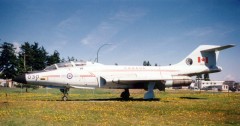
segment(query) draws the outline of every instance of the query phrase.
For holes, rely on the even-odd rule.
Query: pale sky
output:
[[[153,65],[156,63],[162,65],[174,64],[180,61],[201,44],[209,44],[218,45],[235,44],[238,46],[223,51],[220,55],[218,65],[224,67],[221,73],[210,74],[212,80],[235,80],[240,81],[240,61],[239,57],[240,51],[240,0],[0,0],[0,42],[11,42],[18,46],[27,41],[31,43],[37,42],[42,46],[51,54],[55,50],[60,52],[61,57],[65,57],[72,56],[78,59],[94,61],[98,48],[105,43],[113,44],[105,46],[99,51],[99,62],[104,64],[135,65],[142,65],[144,60],[148,60]]]

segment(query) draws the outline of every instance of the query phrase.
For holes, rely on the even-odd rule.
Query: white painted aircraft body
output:
[[[31,72],[18,76],[12,80],[21,83],[27,83],[35,85],[52,86],[61,88],[64,94],[63,100],[67,99],[66,95],[70,87],[71,88],[91,89],[98,88],[121,89],[126,89],[121,95],[122,98],[129,98],[130,94],[128,89],[144,89],[148,91],[144,94],[144,99],[150,99],[154,98],[154,94],[153,89],[165,90],[165,87],[185,86],[189,86],[192,82],[191,76],[219,72],[223,69],[217,65],[217,61],[218,57],[220,51],[235,46],[233,45],[218,46],[212,45],[202,45],[193,51],[193,52],[180,62],[174,65],[166,66],[127,66],[105,65],[99,63],[85,62],[70,62],[54,64],[41,71]]]

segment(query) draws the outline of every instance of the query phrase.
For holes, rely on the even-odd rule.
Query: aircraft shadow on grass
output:
[[[98,102],[113,101],[118,101],[122,102],[131,101],[158,101],[162,100],[158,98],[151,99],[135,98],[124,99],[120,98],[106,98],[104,99],[68,99],[68,101],[79,101],[94,102]],[[190,97],[178,97],[181,99],[196,100],[206,100],[207,98]],[[63,101],[61,100],[56,100],[59,101]],[[163,101],[166,102],[170,102],[168,101]]]
[[[195,100],[204,100],[208,98],[204,98],[192,97],[180,97],[180,99],[184,99]]]
[[[68,101],[83,101],[90,102],[105,101],[118,101],[122,102],[129,101],[160,101],[160,99],[158,98],[150,99],[146,99],[148,100],[141,98],[131,98],[127,99],[117,98],[107,98],[105,99],[71,99],[73,100],[69,99]],[[57,100],[60,101],[62,100]]]

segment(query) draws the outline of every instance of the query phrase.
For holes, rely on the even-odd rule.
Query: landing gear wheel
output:
[[[120,97],[125,100],[128,100],[130,96],[129,89],[125,89],[121,94]]]
[[[63,96],[62,99],[63,101],[67,101],[68,99],[68,97],[67,96]]]

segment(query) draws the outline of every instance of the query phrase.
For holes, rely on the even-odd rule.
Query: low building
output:
[[[190,86],[191,89],[195,89],[208,90],[214,90],[223,91],[227,91],[229,90],[229,86],[225,84],[224,85],[224,81],[209,81],[199,80],[197,81]]]
[[[2,87],[6,87],[7,86],[6,81],[7,80],[1,79],[0,80],[0,86]]]
[[[8,87],[12,88],[14,86],[12,80],[8,80],[7,78],[7,80],[3,79],[0,79],[0,86],[3,87]]]

